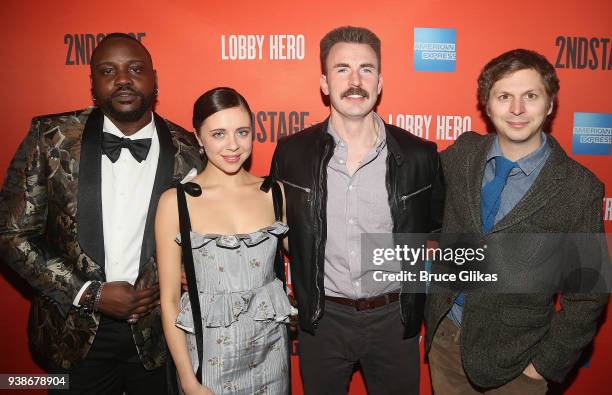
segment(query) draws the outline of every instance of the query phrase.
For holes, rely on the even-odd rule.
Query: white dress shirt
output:
[[[150,123],[131,136],[126,136],[114,125],[110,119],[104,116],[103,131],[121,137],[126,137],[134,140],[146,138],[152,138],[150,149],[146,159],[139,163],[132,155],[128,149],[122,149],[118,159],[114,164],[104,153],[101,158],[101,182],[102,210],[105,262],[105,273],[107,282],[118,281],[125,281],[134,284],[138,276],[142,243],[151,195],[158,163],[160,148],[153,117]],[[91,281],[87,281],[73,300],[74,306],[79,306],[78,302]]]

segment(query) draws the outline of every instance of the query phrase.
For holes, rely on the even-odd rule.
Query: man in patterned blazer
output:
[[[70,373],[70,390],[75,393],[100,394],[166,394],[167,381],[164,367],[167,354],[161,325],[153,227],[158,198],[164,190],[194,167],[200,169],[202,165],[194,136],[153,112],[157,91],[156,75],[149,52],[139,41],[121,32],[105,36],[94,51],[91,60],[91,88],[96,107],[65,113],[34,118],[29,132],[11,162],[0,197],[0,252],[2,259],[35,289],[30,313],[29,334],[32,348],[48,359],[50,373]]]

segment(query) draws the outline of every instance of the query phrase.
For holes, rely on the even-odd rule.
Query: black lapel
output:
[[[479,233],[482,229],[481,208],[481,198],[482,180],[483,180],[487,154],[495,138],[495,134],[487,134],[477,148],[473,155],[469,155],[467,159],[467,165],[465,168],[465,177],[467,189],[468,204],[475,232]]]
[[[317,129],[313,131],[316,137],[317,144],[316,147],[316,152],[314,157],[320,159],[311,162],[313,169],[314,180],[313,187],[319,181],[323,186],[322,180],[327,180],[327,174],[324,179],[322,172],[326,172],[327,166],[331,157],[329,154],[329,149],[333,150],[334,144],[333,136],[328,133],[329,122],[331,122],[331,118],[328,116],[321,124],[316,125]],[[327,159],[325,155],[329,156]]]
[[[87,120],[82,136],[78,178],[77,207],[77,233],[79,243],[83,251],[97,263],[103,269],[105,257],[104,248],[102,207],[101,194],[101,147],[103,123],[103,113],[97,108],[92,111]]]
[[[154,113],[155,126],[160,145],[160,150],[156,173],[149,206],[145,227],[140,258],[140,267],[142,267],[155,252],[154,225],[156,212],[159,199],[162,193],[171,186],[173,180],[176,149],[173,142],[171,134],[166,123],[161,117]]]
[[[551,146],[552,151],[544,166],[531,187],[511,211],[494,226],[493,231],[497,232],[512,226],[525,220],[531,216],[555,196],[561,189],[561,180],[566,177],[567,165],[567,156],[556,140],[548,134],[547,141]]]

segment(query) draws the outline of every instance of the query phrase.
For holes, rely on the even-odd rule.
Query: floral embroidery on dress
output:
[[[215,256],[214,254],[210,252],[207,248],[203,247],[199,250],[201,255],[212,262],[214,262]]]
[[[236,384],[230,381],[227,381],[223,383],[223,387],[224,391],[234,392],[238,390],[238,388]]]
[[[223,367],[224,365],[224,364],[223,360],[218,357],[214,357],[208,360],[208,361],[211,366],[216,366]]]
[[[262,395],[267,393],[268,392],[268,388],[269,387],[265,386],[254,392],[254,395]]]
[[[268,306],[266,302],[264,301],[263,301],[257,305],[256,310],[260,313],[264,315],[266,315],[268,311]]]
[[[235,300],[233,304],[233,314],[236,316],[242,312],[243,311],[244,303],[239,300]]]
[[[249,262],[251,268],[257,268],[261,267],[261,262],[255,258],[252,258]]]
[[[217,340],[217,344],[224,345],[230,345],[231,343],[230,337],[226,336],[221,335],[223,336],[219,336]]]

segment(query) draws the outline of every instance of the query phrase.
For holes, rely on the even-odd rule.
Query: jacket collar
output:
[[[497,232],[510,227],[516,224],[526,220],[539,210],[557,194],[562,190],[562,180],[566,179],[568,160],[567,155],[556,140],[552,136],[548,135],[547,142],[551,148],[551,153],[531,188],[525,194],[512,210],[494,226],[493,231]]]
[[[160,144],[160,150],[158,163],[146,220],[143,241],[140,258],[140,267],[142,267],[155,252],[154,229],[154,221],[158,203],[160,197],[163,192],[170,187],[173,181],[175,156],[178,151],[174,145],[170,131],[166,122],[158,115],[154,113],[155,124]]]
[[[405,158],[396,139],[390,131],[389,125],[385,123],[385,128],[387,143],[387,147],[388,151],[393,159],[395,160],[398,167],[402,166],[404,162]]]
[[[551,148],[550,155],[537,178],[531,187],[511,211],[494,226],[491,232],[498,232],[527,219],[543,206],[555,195],[561,190],[560,180],[566,179],[568,157],[559,144],[552,136],[548,134],[546,142]],[[484,135],[482,141],[476,148],[473,154],[466,158],[468,162],[466,167],[464,176],[467,181],[467,193],[472,220],[476,233],[480,233],[482,225],[481,212],[480,208],[482,183],[488,153],[495,139],[495,134]]]
[[[385,131],[385,135],[388,153],[393,157],[399,167],[404,163],[404,157],[402,153],[401,149],[396,139],[390,130],[391,129],[389,125],[383,121]],[[330,119],[329,115],[324,121],[314,126],[317,128],[314,133],[318,136],[321,143],[324,144],[335,144],[333,137],[327,132]]]
[[[94,108],[86,121],[82,136],[78,178],[77,207],[77,234],[79,243],[83,251],[96,262],[99,266],[104,267],[105,256],[104,251],[101,194],[101,151],[103,120],[103,114],[98,108]]]

